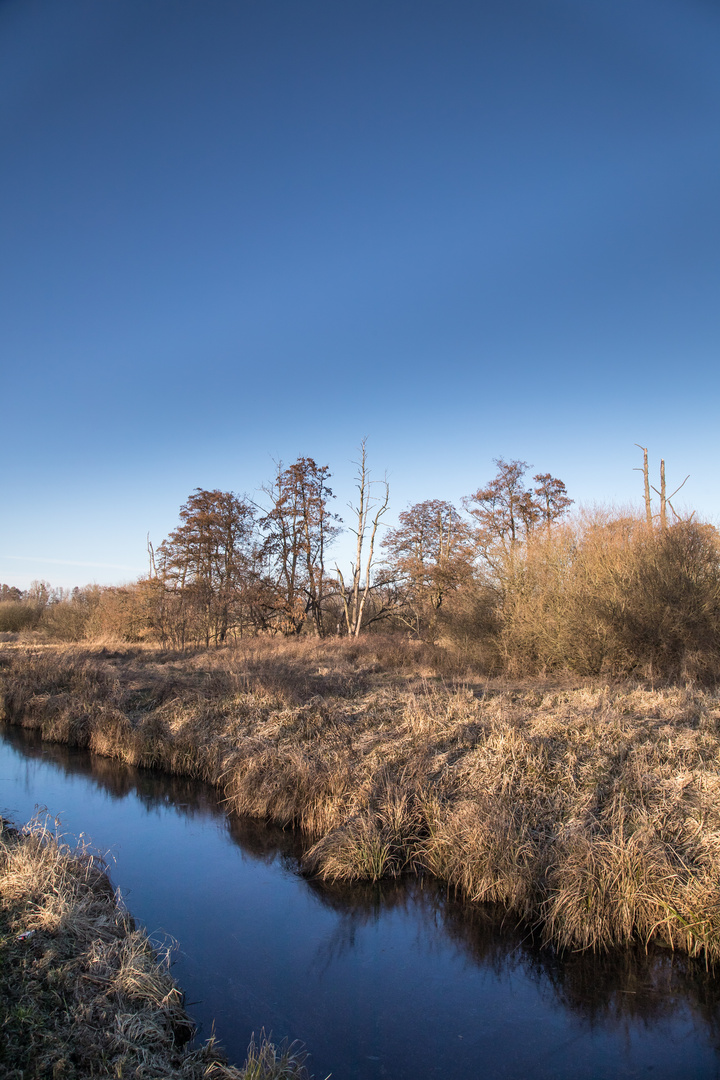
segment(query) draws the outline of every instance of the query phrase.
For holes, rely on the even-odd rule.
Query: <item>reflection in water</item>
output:
[[[268,1023],[278,1034],[305,1037],[313,1053],[317,1076],[333,1070],[335,1077],[466,1078],[482,1052],[487,1076],[548,1076],[632,1076],[653,1068],[653,1076],[720,1076],[720,981],[699,962],[660,949],[638,950],[608,957],[591,954],[559,954],[491,907],[462,905],[438,882],[423,878],[349,886],[302,880],[298,868],[303,836],[249,818],[226,817],[216,791],[198,782],[136,768],[60,745],[43,743],[35,733],[2,725],[1,740],[19,754],[84,782],[82,799],[90,808],[93,789],[117,804],[132,798],[166,830],[178,819],[189,821],[199,835],[198,844],[208,846],[209,829],[239,850],[249,867],[239,879],[227,853],[214,854],[205,878],[190,880],[182,869],[167,889],[183,915],[174,916],[186,966],[177,976],[210,1019],[217,1016],[220,1035],[233,1056],[241,1056],[251,1026]],[[144,820],[141,827],[157,860],[157,835]],[[557,1048],[571,1044],[582,1057],[570,1059]],[[92,809],[86,829],[93,836]],[[509,1036],[501,1036],[507,1018]]]
[[[341,916],[331,944],[334,958],[352,951],[359,927],[382,917],[390,909],[412,910],[430,932],[435,928],[454,943],[468,959],[502,979],[517,970],[544,990],[551,990],[559,1006],[572,1010],[591,1025],[609,1021],[617,1023],[642,1021],[655,1024],[675,1014],[681,1004],[691,1002],[706,1024],[714,1047],[720,1052],[720,979],[700,961],[663,949],[648,947],[604,955],[590,952],[559,953],[555,948],[543,944],[528,926],[514,924],[498,906],[462,904],[450,895],[442,883],[412,878],[375,884],[332,886],[313,880],[309,884],[321,902],[337,910]]]
[[[211,811],[221,812],[221,801],[213,788],[188,778],[136,767],[105,757],[69,747],[63,744],[43,742],[38,731],[0,724],[3,740],[28,758],[40,759],[55,765],[67,774],[85,777],[95,786],[114,798],[123,799],[132,793],[147,808],[170,805],[185,814],[191,815]]]
[[[572,1010],[592,1026],[601,1023],[658,1023],[676,1013],[682,1002],[691,1002],[706,1022],[713,1045],[720,1050],[720,979],[700,962],[668,950],[651,947],[606,954],[572,952],[560,954],[552,947],[541,945],[526,928],[503,929],[501,913],[480,907],[444,902],[444,929],[478,964],[489,966],[500,976],[513,967],[521,967],[525,975],[541,987],[551,989],[558,1005]]]

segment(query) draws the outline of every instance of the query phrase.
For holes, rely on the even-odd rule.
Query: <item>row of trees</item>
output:
[[[263,507],[229,492],[197,489],[180,509],[180,525],[155,550],[151,547],[150,595],[154,598],[153,619],[161,638],[180,646],[203,639],[205,644],[226,642],[228,635],[262,631],[296,635],[309,623],[319,636],[325,633],[327,579],[326,552],[340,529],[339,518],[331,510],[333,493],[328,483],[329,469],[304,456],[287,468],[279,467],[273,481],[263,489],[265,500]]]
[[[76,641],[96,632],[104,633],[106,620],[103,616],[94,626],[91,618],[104,601],[107,608],[109,602],[117,606],[116,597],[124,593],[129,596],[131,590],[107,589],[95,585],[70,589],[54,588],[47,582],[39,580],[33,582],[27,590],[21,590],[16,587],[0,583],[0,632],[13,634],[39,630],[56,639]],[[127,619],[115,620],[118,625],[122,622],[122,636],[137,633],[138,625],[132,627]]]
[[[397,527],[385,529],[383,519],[389,507],[389,483],[371,479],[364,442],[357,463],[356,499],[349,507],[352,516],[348,526],[355,538],[355,557],[347,575],[328,555],[343,523],[334,507],[329,469],[304,456],[288,467],[279,466],[272,482],[264,487],[260,504],[222,490],[196,490],[180,510],[180,525],[151,554],[150,592],[154,596],[153,623],[162,640],[182,647],[190,643],[223,643],[231,635],[262,632],[294,635],[310,629],[319,636],[343,633],[354,636],[388,618],[421,634],[431,628],[446,596],[481,576],[501,586],[503,562],[539,529],[550,530],[572,505],[562,481],[546,473],[534,475],[535,487],[526,485],[527,462],[497,460],[497,476],[464,501],[464,514],[447,500],[426,500],[401,512]]]
[[[220,644],[247,633],[294,635],[304,632],[356,635],[383,621],[411,628],[417,634],[431,633],[448,595],[482,578],[501,584],[501,562],[540,528],[550,528],[570,506],[563,482],[547,474],[536,474],[533,487],[525,484],[526,462],[497,460],[497,476],[466,499],[463,513],[447,500],[431,499],[406,508],[393,529],[384,525],[389,506],[389,482],[371,478],[364,441],[356,465],[356,497],[349,507],[348,530],[355,536],[354,559],[345,572],[329,555],[343,524],[336,510],[328,466],[303,456],[287,467],[281,464],[257,501],[227,491],[196,489],[180,509],[178,526],[155,549],[148,539],[150,570],[148,577],[129,588],[104,591],[93,588],[53,594],[41,583],[26,596],[7,588],[0,598],[0,627],[16,630],[51,625],[61,636],[82,637],[82,627],[95,627],[105,619],[113,631],[125,618],[128,635],[151,635],[172,646]]]
[[[537,472],[530,481],[525,461],[496,459],[496,475],[457,506],[446,500],[429,499],[405,508],[394,527],[387,527],[388,483],[371,478],[364,443],[357,463],[356,492],[346,526],[355,537],[354,558],[347,573],[330,557],[343,523],[336,511],[328,468],[305,456],[287,467],[279,465],[257,502],[230,492],[196,489],[181,508],[178,527],[155,549],[149,543],[150,573],[135,584],[115,589],[92,588],[54,595],[41,582],[27,595],[3,586],[0,590],[0,630],[38,629],[67,640],[98,636],[156,640],[171,647],[218,644],[249,634],[297,635],[302,633],[358,635],[374,628],[400,629],[453,650],[487,671],[537,672],[564,668],[591,674],[607,670],[716,671],[720,660],[720,546],[715,528],[676,514],[661,482],[660,514],[654,515],[646,499],[646,514],[569,513],[572,502],[561,479]],[[648,489],[646,456],[643,476]]]

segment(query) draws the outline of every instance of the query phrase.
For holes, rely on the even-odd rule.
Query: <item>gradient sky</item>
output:
[[[158,542],[176,525],[179,506],[197,485],[257,495],[277,461],[308,455],[330,465],[340,512],[352,493],[353,460],[363,435],[375,475],[389,474],[393,520],[407,504],[427,498],[458,500],[494,475],[493,457],[520,458],[563,479],[578,502],[640,499],[639,442],[649,447],[654,476],[664,455],[671,487],[691,473],[684,494],[703,516],[720,520],[717,425],[720,324],[720,8],[709,0],[102,0],[5,0],[0,5],[0,296],[2,407],[0,580],[25,587],[34,577],[65,585],[128,580],[145,569],[145,536]]]

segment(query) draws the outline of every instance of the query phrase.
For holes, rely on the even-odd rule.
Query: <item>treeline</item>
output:
[[[111,587],[92,585],[70,589],[54,588],[47,582],[35,580],[27,591],[0,583],[0,633],[5,639],[20,636],[28,639],[43,638],[53,641],[73,642],[108,639],[130,642],[153,639],[153,635],[150,613],[143,596],[144,582],[140,581],[127,586]]]
[[[714,677],[720,658],[720,545],[715,527],[677,515],[662,491],[659,513],[650,508],[645,457],[645,512],[642,516],[615,512],[571,513],[572,502],[562,481],[546,472],[529,477],[526,461],[496,459],[496,475],[457,506],[443,499],[430,499],[404,509],[393,529],[382,522],[389,505],[388,482],[371,479],[363,443],[356,478],[356,498],[344,523],[335,511],[329,469],[304,456],[278,471],[257,502],[230,492],[197,489],[180,509],[178,526],[156,549],[149,545],[150,574],[123,589],[90,587],[59,594],[40,584],[23,596],[3,586],[0,596],[0,631],[30,630],[59,640],[112,639],[155,642],[175,649],[229,643],[245,635],[359,635],[379,630],[409,633],[456,655],[460,661],[487,673],[534,674],[565,670],[584,675],[641,673],[645,675]],[[331,547],[344,525],[354,536],[355,560],[344,574],[333,560]]]

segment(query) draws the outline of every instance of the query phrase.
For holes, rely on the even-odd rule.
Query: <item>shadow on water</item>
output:
[[[303,836],[251,819],[225,815],[217,791],[196,781],[137,768],[58,744],[43,743],[36,733],[0,724],[0,738],[26,760],[39,759],[69,777],[79,777],[112,801],[134,797],[148,813],[164,809],[200,825],[209,821],[255,866],[278,868],[302,890],[303,903],[324,914],[323,932],[302,961],[308,971],[308,986],[318,998],[317,1013],[331,1015],[334,987],[325,1006],[318,996],[327,979],[358,978],[371,964],[379,985],[377,1009],[396,1008],[384,983],[403,977],[422,1010],[446,1008],[445,1023],[480,1030],[491,1000],[502,1017],[501,995],[517,1010],[518,1024],[530,1024],[535,1010],[538,1032],[553,1026],[551,1017],[562,1017],[563,1033],[537,1035],[549,1043],[513,1064],[514,1047],[493,1051],[506,1055],[503,1066],[490,1064],[483,1076],[527,1076],[528,1061],[534,1061],[532,1076],[637,1076],[653,1069],[653,1076],[720,1076],[720,979],[700,962],[660,949],[638,949],[617,955],[563,954],[543,945],[526,926],[518,926],[491,905],[462,905],[435,880],[416,878],[372,884],[332,885],[299,877]],[[338,1063],[343,1032],[315,1057],[316,1070],[330,1064],[336,1077],[443,1077],[447,1080],[467,1075],[469,1046],[458,1033],[433,1065],[423,1056],[413,1059],[413,1044],[422,1042],[417,1031],[397,1036],[398,1060],[390,1060],[389,1039],[366,1018],[368,1034],[362,1036],[374,1051]],[[265,997],[257,990],[257,1011],[277,1009],[269,1024],[305,1038],[314,1052],[326,1017],[309,1012],[301,1018],[306,1027],[296,1031],[289,1017],[290,1005],[277,1004],[274,984]],[[212,972],[199,974],[191,995],[204,996],[203,981],[214,977],[222,983],[222,1000],[228,1002],[225,1028],[256,1006],[254,997],[246,1002],[218,959]],[[584,1039],[589,1048],[581,1066],[558,1065],[552,1039],[558,1044]],[[401,929],[407,940],[407,952],[382,959]],[[666,1041],[677,1028],[675,1065],[664,1063]],[[696,1056],[687,1072],[678,1071],[686,1053],[684,1040],[691,1040]],[[239,1051],[222,1027],[221,1006],[212,1003],[222,1037],[233,1054]],[[353,1020],[361,1026],[372,1005],[362,999]],[[424,959],[417,973],[406,956],[421,950]],[[637,1045],[646,1035],[650,1041],[638,1059]],[[611,1035],[618,1042],[613,1054],[606,1048]],[[426,1036],[437,1043],[447,1037],[436,1032]],[[486,1047],[475,1034],[474,1053]],[[368,949],[374,934],[379,942],[374,953]],[[529,1026],[521,1038],[536,1039]],[[305,932],[299,914],[298,937]],[[265,957],[263,971],[275,962]]]
[[[123,799],[132,793],[147,807],[168,805],[185,814],[222,813],[221,801],[214,789],[197,781],[185,777],[138,768],[118,761],[59,743],[44,742],[38,731],[0,723],[0,732],[5,743],[22,753],[25,758],[41,760],[54,765],[66,774],[83,777],[96,787],[115,799]]]
[[[553,947],[543,943],[530,927],[515,922],[493,904],[464,904],[455,899],[441,882],[408,878],[397,881],[339,886],[311,880],[307,883],[321,903],[335,909],[341,916],[333,944],[336,956],[352,951],[359,928],[395,909],[412,912],[429,928],[434,926],[446,941],[452,942],[463,957],[501,979],[516,971],[546,992],[551,992],[558,1006],[571,1010],[590,1026],[607,1023],[641,1022],[654,1025],[676,1014],[680,1005],[691,1003],[706,1025],[710,1041],[720,1055],[720,979],[718,973],[697,960],[654,946],[607,954],[587,952],[559,952]]]

